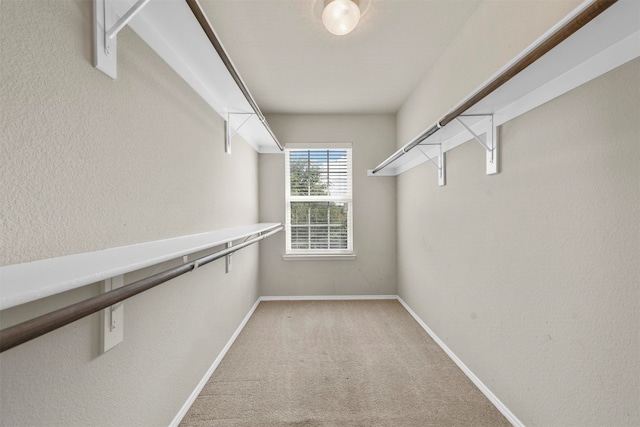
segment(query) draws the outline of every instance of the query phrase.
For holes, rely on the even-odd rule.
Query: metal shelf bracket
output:
[[[446,169],[445,154],[443,151],[441,143],[423,143],[416,146],[420,151],[431,163],[435,165],[438,170],[438,186],[446,186]],[[439,153],[437,158],[437,162],[424,151],[421,147],[427,145],[439,145]]]
[[[498,174],[498,146],[496,126],[493,119],[493,115],[462,115],[455,118],[456,121],[460,124],[472,135],[475,140],[481,144],[486,151],[486,175]],[[474,132],[469,126],[462,121],[461,117],[486,117],[488,121],[484,135],[484,139],[482,133],[479,135]]]
[[[112,78],[117,79],[117,41],[116,37],[119,31],[126,26],[129,22],[150,0],[139,0],[119,19],[117,19],[114,0],[94,0],[94,66]]]
[[[242,127],[251,117],[256,115],[256,113],[245,113],[227,112],[227,118],[224,123],[225,123],[225,153],[231,154],[231,139]],[[239,126],[235,127],[235,130],[232,130],[230,124],[232,116],[247,116],[240,124]]]
[[[232,254],[228,254],[225,258],[226,258],[225,263],[225,271],[227,274],[231,272],[232,266]],[[226,245],[227,250],[228,249],[232,247],[232,242],[228,242]]]
[[[102,310],[101,319],[101,350],[103,354],[123,341],[123,322],[124,318],[123,313],[124,309],[122,301]],[[124,286],[124,276],[120,275],[103,281],[102,291],[107,292]]]

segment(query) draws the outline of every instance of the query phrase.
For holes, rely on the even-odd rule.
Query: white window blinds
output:
[[[352,198],[351,149],[287,149],[285,153],[286,157],[286,235],[287,245],[286,249],[288,254],[349,254],[353,253],[352,224]]]

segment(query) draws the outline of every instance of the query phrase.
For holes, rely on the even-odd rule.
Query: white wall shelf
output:
[[[257,234],[267,232],[281,225],[277,223],[261,223],[251,225],[197,234],[78,254],[0,267],[0,310],[2,310],[115,277],[150,266],[222,245]]]
[[[489,117],[493,116],[493,127],[498,126],[543,104],[623,64],[640,56],[640,0],[620,0],[590,22],[503,85],[464,112],[464,123],[477,135],[485,135],[491,128]],[[441,144],[443,153],[474,139],[469,130],[454,119],[425,140],[415,149],[406,151],[410,143],[398,150],[394,155],[404,150],[405,154],[375,173],[368,171],[369,176],[396,176],[428,161],[427,157],[438,158]],[[481,88],[526,55],[584,8],[590,2],[586,3],[560,22],[483,84]],[[441,182],[445,177],[439,177]]]
[[[232,133],[236,131],[259,153],[277,153],[281,152],[276,141],[262,123],[236,83],[187,4],[184,0],[152,0],[145,2],[128,22],[128,26],[165,61],[225,120],[229,119],[229,126]],[[94,0],[96,9],[106,6],[112,12],[104,14],[97,18],[95,56],[94,60],[98,66],[100,58],[107,61],[108,74],[115,78],[116,72],[115,57],[117,53],[115,39],[110,53],[106,59],[101,45],[104,41],[104,25],[110,27],[117,19],[123,17],[143,0]],[[246,113],[251,115],[244,123]]]

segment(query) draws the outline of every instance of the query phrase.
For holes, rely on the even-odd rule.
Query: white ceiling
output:
[[[479,5],[481,0],[361,0],[362,18],[357,28],[346,36],[334,36],[324,29],[321,20],[321,13],[324,0],[199,0],[217,34],[246,84],[263,112],[276,113],[358,113],[396,112],[434,62],[453,39]]]

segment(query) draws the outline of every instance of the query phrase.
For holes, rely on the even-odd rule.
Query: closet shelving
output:
[[[497,88],[480,99],[464,111],[460,111],[461,107],[478,97],[497,79],[508,72],[516,64],[558,33],[569,23],[589,8],[606,2],[586,2],[574,11],[521,53],[440,120],[394,153],[375,168],[368,171],[369,176],[396,176],[430,160],[434,163],[439,185],[445,185],[445,153],[462,144],[475,139],[481,143],[486,154],[487,174],[498,173],[497,156],[498,143],[496,127],[553,99],[619,66],[640,56],[640,2],[636,0],[619,0],[563,41]]]
[[[272,153],[282,151],[282,147],[266,122],[264,117],[223,48],[197,0],[94,0],[94,65],[113,79],[117,76],[117,32],[127,25],[179,75],[225,120],[225,151],[231,152],[230,138],[237,132],[259,153]],[[154,70],[147,70],[151,75]],[[126,49],[126,45],[119,48]]]
[[[0,267],[0,311],[102,281],[102,293],[89,298],[0,330],[0,353],[90,315],[100,311],[101,351],[106,352],[123,341],[124,315],[123,301],[221,258],[226,258],[226,272],[231,272],[231,257],[233,253],[281,231],[283,227],[278,223],[259,223],[245,226],[102,250]],[[176,259],[178,264],[124,286],[124,274]],[[226,247],[213,253],[202,254],[220,246]]]
[[[0,310],[6,309],[95,283],[168,261],[188,256],[223,245],[229,245],[235,241],[240,241],[254,235],[261,235],[280,228],[281,223],[259,223],[249,225],[124,246],[5,266],[0,266]]]

